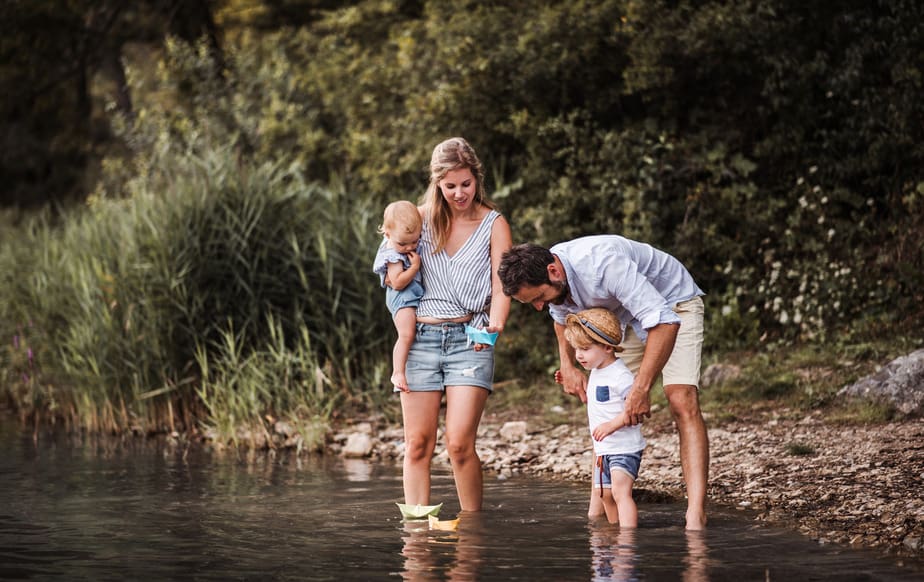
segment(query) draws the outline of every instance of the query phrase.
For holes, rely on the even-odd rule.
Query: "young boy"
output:
[[[422,219],[417,206],[407,200],[390,203],[385,209],[382,224],[378,231],[385,236],[374,259],[373,271],[380,275],[381,285],[386,288],[386,304],[392,315],[398,335],[393,351],[393,372],[391,380],[397,391],[408,391],[405,369],[409,353],[416,334],[416,309],[423,294],[420,271],[421,262],[417,250],[422,228]]]
[[[596,460],[593,479],[595,487],[599,488],[607,518],[610,523],[618,522],[621,528],[633,528],[637,526],[637,507],[632,497],[633,484],[638,475],[642,453],[646,443],[641,433],[640,425],[630,426],[624,410],[625,399],[633,384],[634,376],[622,361],[616,357],[622,337],[620,322],[612,312],[604,308],[591,308],[566,316],[564,336],[574,349],[577,360],[590,373],[587,385],[587,407],[590,430],[593,438]],[[561,383],[561,372],[556,372],[555,380]],[[603,489],[610,488],[610,495],[604,495]]]

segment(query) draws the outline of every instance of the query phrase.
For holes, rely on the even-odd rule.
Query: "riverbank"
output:
[[[868,425],[845,425],[828,422],[819,411],[804,415],[796,410],[780,409],[754,413],[753,417],[720,422],[707,417],[711,451],[709,503],[736,508],[756,520],[797,530],[818,542],[876,549],[894,555],[924,559],[924,418]],[[512,420],[488,413],[480,426],[478,448],[485,469],[501,478],[518,473],[587,483],[592,456],[590,439],[579,415],[573,415],[565,423],[554,423],[537,416]],[[638,500],[651,502],[684,498],[677,436],[667,411],[662,409],[642,428],[648,443],[636,489]],[[343,455],[349,442],[367,434],[370,457],[399,461],[404,450],[401,427],[376,425],[361,422],[335,435],[330,450]],[[438,445],[437,463],[448,463],[445,451]]]

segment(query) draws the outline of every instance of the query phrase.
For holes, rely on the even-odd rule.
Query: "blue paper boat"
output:
[[[478,329],[467,325],[465,329],[466,335],[472,342],[481,344],[494,345],[498,336],[497,332],[490,333],[481,329]]]

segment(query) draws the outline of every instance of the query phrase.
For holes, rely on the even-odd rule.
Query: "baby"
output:
[[[420,271],[421,262],[417,250],[422,228],[422,219],[416,205],[408,201],[398,201],[390,204],[385,208],[382,224],[378,231],[385,236],[374,259],[373,271],[380,275],[382,286],[386,288],[386,304],[392,315],[398,335],[393,351],[393,372],[391,380],[397,390],[408,391],[405,369],[408,357],[416,332],[416,309],[423,294]]]

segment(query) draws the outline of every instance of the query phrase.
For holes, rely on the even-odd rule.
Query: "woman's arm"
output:
[[[489,317],[489,321],[486,331],[491,332],[502,332],[509,315],[511,300],[503,291],[503,286],[497,272],[503,254],[512,247],[512,237],[509,224],[503,216],[499,216],[493,223],[490,244],[492,296]]]

